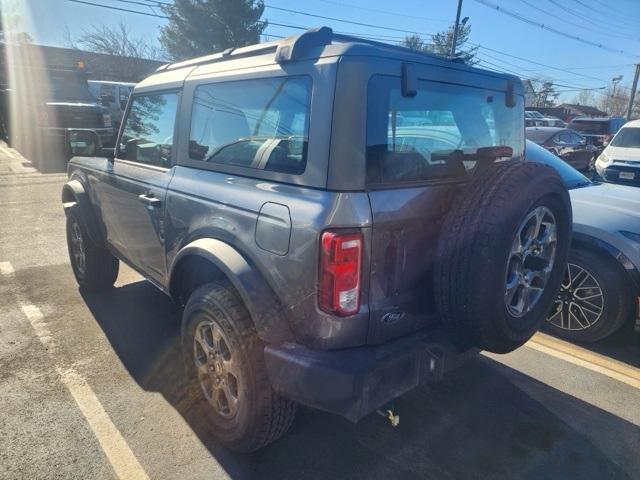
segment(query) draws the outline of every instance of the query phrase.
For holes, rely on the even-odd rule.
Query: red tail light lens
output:
[[[321,246],[319,284],[319,305],[322,310],[340,316],[346,316],[358,313],[360,306],[360,285],[363,238],[361,233],[351,233],[345,234],[334,232],[324,232],[321,237]]]

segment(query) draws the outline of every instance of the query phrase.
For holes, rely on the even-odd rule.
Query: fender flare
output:
[[[275,344],[292,341],[294,337],[289,326],[284,310],[278,301],[273,291],[255,265],[228,243],[212,238],[200,238],[184,246],[176,255],[171,266],[169,276],[169,293],[175,299],[177,284],[174,286],[174,279],[182,260],[188,257],[196,256],[210,262],[216,266],[232,284],[239,294],[251,316],[259,336],[265,342]]]
[[[91,240],[97,245],[103,245],[103,241],[92,207],[91,202],[82,183],[77,178],[69,181],[63,186],[62,193],[62,200],[65,213],[68,216],[72,208],[77,210],[84,222]]]
[[[631,262],[627,256],[615,247],[602,240],[580,232],[574,232],[572,243],[572,247],[579,246],[594,249],[598,249],[605,252],[622,267],[628,276],[634,289],[636,294],[640,295],[640,272],[635,265]]]

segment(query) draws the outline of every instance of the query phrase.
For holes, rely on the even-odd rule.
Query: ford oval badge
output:
[[[389,312],[385,314],[384,314],[382,318],[382,322],[386,324],[390,324],[395,323],[405,317],[405,312]]]

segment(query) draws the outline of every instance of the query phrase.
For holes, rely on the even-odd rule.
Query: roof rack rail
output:
[[[254,55],[258,53],[267,53],[265,52],[276,50],[278,44],[274,42],[268,42],[244,47],[232,48],[228,48],[221,52],[188,60],[183,61],[159,67],[157,71],[173,70],[181,68],[213,63],[220,61],[224,61],[233,58],[239,58]]]
[[[406,47],[344,34],[337,34],[329,27],[324,26],[306,30],[298,35],[291,36],[275,42],[271,42],[236,48],[228,48],[222,52],[180,62],[160,66],[155,72],[167,71],[186,67],[190,67],[265,53],[275,50],[275,62],[284,63],[300,59],[312,49],[326,46],[335,41],[340,42],[350,42],[367,44],[388,50],[400,50],[420,55],[421,53]],[[440,56],[433,54],[425,54],[447,60],[456,62],[460,60]]]

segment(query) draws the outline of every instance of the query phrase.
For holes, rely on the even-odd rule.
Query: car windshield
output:
[[[591,185],[592,181],[555,155],[544,148],[531,141],[526,141],[526,160],[545,164],[554,168],[561,177],[564,183],[568,189],[572,189]]]
[[[629,148],[640,148],[640,127],[628,127],[621,129],[609,145],[616,147]]]

